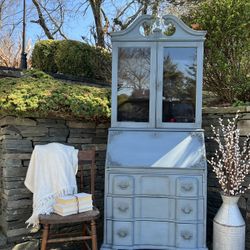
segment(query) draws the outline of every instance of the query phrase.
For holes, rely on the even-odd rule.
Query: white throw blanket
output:
[[[34,148],[29,165],[25,181],[25,185],[33,194],[33,212],[31,217],[25,222],[29,225],[37,226],[39,223],[39,214],[49,214],[53,212],[53,206],[55,202],[55,198],[65,195],[77,193],[76,174],[78,170],[78,150],[73,147],[57,143],[52,143],[45,145],[38,145]]]

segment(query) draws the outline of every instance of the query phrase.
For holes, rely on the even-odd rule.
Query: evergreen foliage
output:
[[[250,1],[234,0],[206,0],[192,13],[192,17],[189,17],[191,23],[195,23],[198,24],[199,28],[207,31],[205,46],[204,77],[205,89],[213,92],[220,96],[223,101],[231,104],[240,101],[244,103],[250,100],[250,48]]]
[[[111,82],[111,56],[110,52],[102,48],[92,46],[78,41],[68,40],[57,41],[53,40],[44,40],[36,43],[32,55],[32,66],[37,69],[50,73],[60,73],[78,76],[100,80],[106,82]]]

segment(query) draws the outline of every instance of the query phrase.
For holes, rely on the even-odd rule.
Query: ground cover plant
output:
[[[102,88],[89,86],[85,86],[78,84],[72,84],[57,80],[46,74],[40,71],[31,70],[24,73],[24,76],[20,78],[4,78],[0,79],[0,115],[12,115],[27,116],[31,115],[40,116],[49,116],[65,118],[80,118],[85,121],[103,122],[110,119],[110,90],[106,88]]]

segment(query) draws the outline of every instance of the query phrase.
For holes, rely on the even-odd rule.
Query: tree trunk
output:
[[[105,41],[104,36],[105,34],[103,29],[102,20],[101,3],[103,2],[100,0],[89,0],[92,10],[95,22],[96,34],[96,45],[101,47],[105,47]]]

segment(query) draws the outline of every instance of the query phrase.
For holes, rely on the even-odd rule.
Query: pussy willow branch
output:
[[[242,149],[240,146],[240,132],[237,128],[237,121],[240,115],[236,114],[236,116],[231,120],[227,119],[227,125],[223,124],[223,121],[220,117],[219,122],[219,127],[217,128],[211,126],[214,136],[210,138],[216,141],[218,145],[218,150],[215,151],[215,155],[208,161],[212,166],[223,192],[228,195],[237,195],[245,192],[250,186],[244,187],[245,177],[249,174],[250,168],[250,149],[249,145],[250,137],[248,136],[244,142]]]

